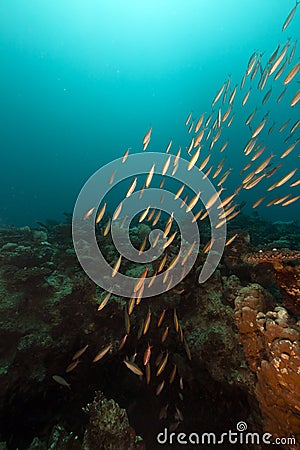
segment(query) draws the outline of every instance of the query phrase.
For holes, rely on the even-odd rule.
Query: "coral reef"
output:
[[[141,450],[145,448],[141,438],[136,435],[132,427],[130,427],[126,413],[126,411],[118,406],[114,400],[107,400],[100,391],[98,391],[93,402],[87,405],[84,409],[90,416],[90,421],[84,436],[82,446],[82,450],[89,450],[100,449],[113,450],[117,449],[122,450]]]
[[[300,231],[295,224],[269,224],[256,216],[248,217],[241,213],[241,218],[232,221],[229,236],[237,234],[235,240],[226,248],[218,269],[206,283],[198,285],[198,275],[206,258],[203,241],[194,269],[176,287],[152,299],[145,299],[128,314],[128,299],[112,295],[104,309],[97,311],[106,294],[89,280],[79,265],[72,245],[70,224],[39,224],[42,229],[10,228],[0,230],[0,313],[1,360],[0,373],[0,437],[2,448],[74,450],[122,448],[156,448],[155,436],[165,427],[179,432],[208,431],[222,432],[234,428],[239,420],[245,420],[249,428],[257,432],[264,430],[278,436],[299,435],[299,376],[297,372],[299,365],[299,267],[297,259]],[[96,238],[105,257],[113,264],[118,256],[111,239],[105,239],[101,233]],[[151,351],[149,379],[138,376],[126,367],[123,360],[132,361],[145,373],[144,359],[146,351]],[[131,232],[132,243],[139,248],[151,228],[137,223]],[[121,270],[129,276],[141,276],[146,268],[123,260]],[[165,265],[169,264],[177,253],[179,244],[175,239],[169,247]],[[282,241],[282,226],[286,231],[284,241],[295,244],[292,251],[280,246],[274,251],[274,242]],[[209,225],[205,220],[200,222],[201,233],[209,240]],[[161,258],[148,265],[149,275],[153,274],[162,262]],[[93,357],[109,345],[110,351],[94,364]],[[87,350],[73,362],[72,356],[85,346]],[[56,384],[53,375],[64,377],[66,384]],[[161,359],[166,357],[166,367],[157,375]],[[144,440],[137,440],[133,428]],[[163,315],[162,325],[157,324]]]
[[[300,439],[300,422],[299,418],[300,404],[299,376],[300,358],[300,325],[294,321],[283,307],[272,308],[272,298],[261,286],[253,284],[248,286],[241,288],[235,302],[235,318],[239,333],[239,339],[242,344],[247,362],[252,372],[256,374],[257,380],[255,388],[255,394],[259,403],[263,419],[264,429],[275,437],[295,437],[298,443]]]

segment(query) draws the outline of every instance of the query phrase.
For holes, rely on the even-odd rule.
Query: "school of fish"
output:
[[[240,212],[238,196],[241,192],[259,187],[260,196],[251,207],[279,205],[285,207],[299,201],[300,195],[295,190],[300,184],[297,167],[286,172],[284,163],[299,145],[300,120],[278,123],[272,119],[271,110],[264,111],[271,98],[278,106],[286,98],[288,107],[293,110],[299,104],[300,92],[295,81],[300,69],[300,62],[295,62],[297,42],[288,38],[285,42],[279,43],[269,57],[257,51],[253,52],[240,82],[233,84],[230,75],[217,91],[211,103],[211,111],[196,116],[190,111],[185,122],[189,140],[186,146],[187,170],[197,167],[206,177],[210,176],[217,191],[205,205],[197,206],[201,203],[200,191],[188,198],[185,184],[180,185],[174,195],[175,200],[180,199],[187,212],[194,211],[194,221],[205,220],[218,197],[222,199],[217,228],[235,218]],[[156,275],[165,270],[166,291],[170,283],[169,276],[170,271],[180,260],[171,255],[170,248],[175,245],[178,232],[174,227],[173,213],[163,225],[160,218],[163,207],[154,209],[150,204],[139,216],[138,223],[146,222],[152,228],[161,223],[165,242],[163,251],[155,270],[147,265],[136,282],[133,297],[128,300],[124,312],[124,329],[118,342],[111,342],[96,351],[92,361],[98,363],[111,355],[121,354],[125,367],[148,386],[152,386],[154,396],[163,396],[164,400],[159,415],[159,420],[172,416],[170,428],[173,432],[184,419],[179,405],[183,400],[184,385],[180,368],[169,348],[169,342],[176,340],[189,362],[193,358],[176,308],[151,309],[149,302],[142,302],[145,278],[150,275],[154,284]],[[160,174],[155,173],[155,161],[145,176],[134,177],[129,183],[125,197],[130,197],[138,188],[140,199],[144,190],[149,188],[158,177],[161,189],[167,177],[171,177],[176,173],[182,152],[181,148],[170,154],[173,142],[171,139],[165,150],[169,156]],[[109,235],[112,221],[117,221],[122,211],[122,201],[110,217],[106,202],[99,206],[96,218],[97,231],[104,237]],[[232,192],[225,190],[233,170],[227,163],[236,151],[244,154],[245,163],[240,172],[241,182]],[[231,126],[240,119],[235,114],[235,106],[246,108],[252,97],[260,98],[260,103],[250,110],[245,121],[239,125],[241,131],[237,149],[236,139],[230,137]],[[85,345],[75,353],[65,370],[66,374],[75,370],[89,345]],[[99,313],[112,302],[113,294],[104,291],[97,307]],[[281,148],[278,154],[268,147],[268,137],[273,133],[277,133]],[[122,268],[123,260],[121,253],[112,264],[112,279]],[[153,130],[151,125],[142,141],[142,150],[146,151],[150,144]],[[282,25],[283,32],[287,29],[296,12],[298,0]],[[54,381],[70,389],[70,385],[61,375],[53,375]],[[96,205],[90,205],[82,219],[87,221],[96,209]],[[178,402],[172,406],[167,398],[176,389]],[[289,183],[289,192],[283,195],[276,191]],[[138,250],[141,255],[148,244],[146,236]],[[185,294],[181,285],[172,291],[179,296]],[[239,234],[235,233],[227,239],[226,246],[230,245]],[[126,149],[121,162],[125,164],[131,149]],[[127,354],[126,347],[139,349],[133,355]],[[208,242],[201,251],[207,254],[212,242]],[[196,248],[192,245],[181,266]],[[278,85],[282,86],[280,94],[274,97]],[[116,171],[110,177],[109,184],[113,183]],[[284,117],[288,116],[288,109],[284,109]],[[285,140],[280,137],[288,130]],[[272,196],[273,189],[277,195]]]

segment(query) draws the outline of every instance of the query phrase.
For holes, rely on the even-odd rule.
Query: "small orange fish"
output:
[[[66,373],[68,373],[75,369],[79,363],[81,361],[78,359],[74,361],[68,365],[66,369]]]
[[[111,349],[112,345],[113,344],[110,344],[107,346],[98,353],[93,360],[93,362],[96,362],[103,358],[109,351]]]
[[[76,352],[72,358],[73,361],[78,359],[87,349],[89,345],[88,344]]]
[[[144,365],[146,366],[149,362],[151,356],[151,352],[152,346],[151,347],[149,343],[148,342],[148,346],[146,350],[145,351],[143,361]]]

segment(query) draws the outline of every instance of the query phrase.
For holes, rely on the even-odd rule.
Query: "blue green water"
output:
[[[241,81],[250,56],[255,50],[265,52],[265,63],[279,42],[284,45],[288,37],[300,40],[300,7],[286,31],[281,31],[282,24],[295,4],[293,0],[224,0],[149,1],[53,0],[49,2],[38,0],[10,0],[0,2],[0,49],[1,71],[0,96],[0,142],[1,148],[0,199],[0,225],[33,225],[36,220],[44,221],[48,218],[62,220],[64,211],[71,212],[82,185],[91,174],[101,166],[115,158],[122,156],[127,147],[132,147],[132,153],[142,151],[142,140],[149,127],[153,126],[150,151],[164,151],[170,139],[173,139],[173,154],[181,145],[183,157],[187,157],[185,149],[190,140],[185,125],[186,116],[192,111],[196,119],[204,112],[210,113],[212,99],[230,73],[233,86]],[[226,150],[227,166],[233,168],[232,181],[228,180],[227,188],[233,190],[241,181],[239,171],[246,162],[242,151],[250,136],[244,122],[249,114],[261,100],[266,91],[273,85],[272,97],[261,111],[269,110],[277,124],[277,129],[270,137],[265,132],[264,139],[269,151],[278,154],[299,137],[300,127],[287,145],[282,143],[292,125],[299,117],[299,104],[293,108],[289,106],[292,96],[299,88],[299,74],[288,86],[287,95],[279,105],[275,102],[283,87],[283,77],[276,82],[269,80],[263,92],[258,92],[256,79],[246,108],[242,108],[241,100],[248,87],[238,92],[234,105],[235,118],[228,133],[231,142]],[[283,160],[284,166],[275,177],[240,195],[249,205],[264,194],[265,188],[299,164],[299,147]],[[261,207],[258,212],[272,220],[291,220],[299,218],[299,201],[287,207]],[[278,128],[289,117],[291,122],[279,137]],[[280,196],[292,191],[288,182],[276,195]],[[298,47],[293,60],[286,73],[300,59]],[[291,197],[300,193],[298,186],[293,188]],[[266,129],[273,124],[271,118]]]

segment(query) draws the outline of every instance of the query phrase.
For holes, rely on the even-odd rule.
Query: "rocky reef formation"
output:
[[[241,288],[235,302],[235,318],[239,333],[239,340],[242,344],[247,362],[252,372],[256,374],[255,394],[258,401],[262,415],[264,429],[276,437],[294,437],[296,442],[300,442],[300,422],[299,418],[300,408],[300,323],[291,318],[285,308],[277,306],[273,308],[271,295],[256,283],[251,285]],[[292,445],[287,448],[299,448]]]
[[[279,242],[282,224],[272,225],[256,218],[244,220],[242,213],[237,221],[231,221],[231,235],[238,234],[231,245],[226,248],[218,269],[206,283],[198,285],[198,275],[206,256],[202,246],[193,269],[175,288],[151,299],[144,299],[129,312],[128,299],[112,295],[104,308],[98,311],[106,293],[92,283],[79,266],[72,245],[70,224],[40,224],[40,229],[10,228],[0,230],[0,332],[1,342],[0,379],[0,439],[3,448],[25,450],[42,449],[70,450],[157,448],[156,436],[164,427],[177,432],[211,432],[220,433],[235,429],[238,422],[243,419],[254,432],[269,432],[276,436],[299,436],[299,266],[296,258],[286,259],[290,251],[283,246],[274,251],[274,242]],[[137,224],[131,231],[131,240],[138,249],[142,245],[150,229],[149,225]],[[114,265],[117,255],[109,236],[105,240],[99,232],[99,244],[106,259]],[[141,276],[146,268],[122,260],[121,271],[132,276]],[[291,231],[285,235],[285,242],[294,243],[300,232],[294,223],[284,226]],[[169,264],[177,253],[179,243],[175,240],[169,247],[165,265]],[[152,275],[161,263],[162,258],[148,266],[148,274]],[[209,240],[209,224],[203,220],[201,233]],[[143,375],[129,370],[124,361],[134,363]],[[92,362],[98,353],[109,346],[109,350],[98,362]],[[143,363],[147,351],[151,353],[149,366]],[[73,359],[74,355],[84,348],[85,352]],[[259,254],[255,261],[251,255]]]

